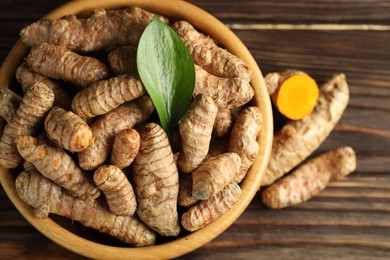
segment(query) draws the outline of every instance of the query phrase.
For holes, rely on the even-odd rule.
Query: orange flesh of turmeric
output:
[[[301,119],[310,114],[313,110],[319,96],[319,90],[317,85],[315,81],[309,76],[305,74],[297,74],[299,75],[294,75],[288,78],[282,83],[277,92],[272,95],[272,99],[281,114],[292,120],[297,120]]]

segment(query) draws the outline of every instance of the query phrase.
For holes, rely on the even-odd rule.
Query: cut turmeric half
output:
[[[298,120],[303,118],[308,115],[312,112],[317,101],[319,96],[319,90],[315,80],[306,74],[297,74],[289,77],[285,80],[283,82],[277,90],[271,97],[273,101],[279,112],[288,118],[294,120]]]

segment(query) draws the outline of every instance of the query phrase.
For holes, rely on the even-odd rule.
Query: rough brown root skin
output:
[[[132,216],[135,212],[137,205],[135,196],[132,185],[131,185],[124,172],[117,167],[112,165],[103,165],[97,169],[94,173],[93,178],[96,185],[104,194],[106,198],[107,203],[111,212],[116,215],[128,215]]]
[[[237,202],[241,194],[241,190],[239,186],[235,183],[230,183],[223,189],[218,193],[209,198],[208,200],[202,201],[194,206],[191,207],[188,211],[183,214],[181,219],[181,223],[185,229],[192,232],[198,230],[202,228],[230,210]]]
[[[220,108],[222,109],[219,109],[217,114],[213,128],[213,135],[218,137],[222,137],[228,134],[230,131],[233,125],[233,121],[232,114],[230,110],[231,109],[226,109]]]
[[[4,118],[8,124],[11,121],[20,105],[22,101],[22,97],[21,97],[10,89],[3,87],[5,88],[0,88],[0,117]]]
[[[184,173],[190,173],[198,167],[207,155],[209,148],[214,122],[219,108],[213,103],[212,99],[201,94],[196,96],[194,100],[190,105],[183,117],[179,123],[179,128],[182,144],[182,149],[179,155],[178,162],[178,166]]]
[[[254,95],[254,91],[252,87],[248,81],[240,78],[223,78],[215,76],[210,74],[199,66],[195,65],[196,79],[196,83],[194,93],[195,96],[201,93],[213,99],[216,105],[221,108],[234,108],[239,107],[245,104],[251,100]]]
[[[292,121],[288,123],[278,132],[274,136],[270,161],[261,186],[267,186],[271,184],[291,170],[316,150],[329,134],[340,119],[349,101],[349,91],[347,82],[344,74],[340,74],[335,76],[328,82],[320,88],[320,96],[315,107],[313,112],[302,120]]]
[[[132,75],[136,75],[138,74],[136,62],[136,58],[137,48],[132,46],[121,46],[110,52],[107,57],[110,68],[114,73],[116,75],[128,74]]]
[[[140,143],[140,135],[136,130],[131,128],[132,129],[127,129],[123,130],[116,135],[114,140],[113,145],[111,156],[111,164],[116,166],[121,169],[128,167],[134,160],[139,151]]]
[[[79,55],[69,50],[64,47],[45,43],[32,47],[26,59],[26,64],[34,71],[48,77],[55,79],[62,79],[73,83],[84,88],[95,82],[105,79],[110,75],[109,69],[101,62],[95,58]]]
[[[85,119],[89,119],[98,115],[102,115],[116,108],[124,103],[135,99],[146,94],[146,92],[140,80],[127,74],[123,74],[122,76],[114,77],[91,84],[90,86],[78,92],[72,101],[72,109],[76,114]]]
[[[240,183],[246,175],[249,169],[258,155],[259,149],[259,145],[257,141],[258,136],[261,130],[262,124],[262,115],[260,110],[258,107],[250,106],[244,109],[241,113],[234,125],[230,138],[228,151],[237,153],[241,159],[241,166],[239,174],[234,178],[235,183]]]
[[[224,49],[219,47],[212,39],[199,32],[189,23],[185,21],[178,21],[171,26],[178,34],[187,47],[193,58],[195,63],[199,65],[208,72],[213,75],[224,78],[242,78],[243,80],[250,81],[251,75],[251,71],[242,60]]]
[[[199,201],[198,199],[193,197],[192,194],[192,178],[191,174],[179,174],[179,187],[178,200],[178,204],[183,207],[189,207],[193,205]]]
[[[146,121],[155,109],[149,96],[146,95],[135,100],[123,104],[117,108],[109,112],[98,119],[90,126],[92,131],[93,139],[92,143],[84,150],[78,153],[80,167],[86,170],[91,170],[96,168],[103,164],[112,149],[113,142],[116,134],[125,129],[131,128]]]
[[[45,128],[47,137],[59,146],[69,151],[74,152],[79,152],[85,149],[89,146],[92,141],[92,133],[91,129],[85,121],[77,115],[70,111],[67,111],[61,108],[57,107],[53,107],[47,115],[45,121]]]
[[[177,209],[177,201],[179,186],[178,172],[167,136],[162,128],[158,125],[154,123],[148,123],[140,129],[140,133],[141,139],[139,152],[133,164],[133,177],[138,206],[137,213],[143,222],[163,236],[175,236],[179,234],[180,230]]]
[[[85,226],[93,228],[110,235],[125,243],[138,247],[152,245],[155,243],[155,233],[151,230],[137,218],[130,216],[116,216],[98,204],[98,201],[85,201],[71,196],[59,186],[43,176],[36,171],[25,172],[19,174],[15,181],[16,190],[20,198],[29,205],[34,208],[34,215],[39,218],[45,218],[51,213],[59,215],[81,223]]]
[[[104,50],[110,50],[123,45],[128,45],[137,46],[140,38],[144,30],[153,18],[153,14],[136,7],[113,10],[95,9],[89,18],[79,19],[73,15],[58,19],[46,19],[38,21],[28,26],[21,30],[20,35],[23,42],[30,46],[34,46],[44,42],[63,46],[71,50],[86,52]],[[160,16],[161,20],[167,23],[167,19]]]
[[[60,84],[55,81],[44,76],[38,73],[36,73],[29,69],[25,63],[23,63],[16,69],[16,78],[22,87],[23,93],[26,93],[27,89],[31,87],[34,84],[38,82],[42,82],[48,86],[55,94],[55,98],[54,105],[62,108],[66,110],[70,110],[71,108],[72,97],[71,93],[67,92]]]
[[[262,192],[262,201],[268,208],[278,209],[301,203],[308,200],[315,195],[326,188],[328,184],[332,181],[340,180],[352,172],[356,169],[356,157],[355,153],[351,147],[344,147],[320,155],[312,159],[300,166],[290,174],[273,184]]]
[[[235,153],[224,153],[208,159],[201,164],[192,174],[193,183],[192,188],[192,196],[198,199],[202,200],[206,200],[219,192],[232,181],[236,177],[240,170],[241,160],[239,156]]]
[[[19,136],[15,138],[16,146],[21,156],[27,161],[33,164],[40,173],[62,187],[70,191],[73,195],[86,200],[92,200],[100,196],[100,192],[93,183],[87,176],[85,172],[82,171],[68,154],[64,151],[43,141],[40,141],[36,138],[29,136]]]
[[[43,83],[36,83],[27,91],[15,114],[6,126],[0,141],[0,165],[6,168],[16,168],[21,163],[22,159],[18,151],[14,142],[15,137],[19,135],[35,135],[40,128],[46,114],[50,109],[54,102],[54,93]]]

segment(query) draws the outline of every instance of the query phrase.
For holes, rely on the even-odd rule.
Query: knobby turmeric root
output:
[[[73,83],[81,87],[86,87],[95,82],[99,81],[108,77],[110,73],[108,68],[101,62],[95,58],[79,55],[69,50],[64,47],[45,43],[32,47],[26,59],[26,64],[34,71],[48,77],[55,79],[62,79]]]
[[[111,78],[97,82],[82,90],[76,94],[72,101],[72,109],[76,114],[85,119],[91,118],[98,115],[102,115],[116,108],[127,101],[130,101],[146,94],[146,92],[140,80],[127,74],[124,74],[120,76]]]
[[[108,54],[108,57],[107,57],[109,65],[111,69],[114,73],[116,75],[128,74],[132,75],[136,75],[138,74],[136,62],[136,58],[137,48],[132,46],[122,46],[117,48]]]
[[[248,170],[252,165],[254,161],[258,155],[259,149],[259,145],[257,141],[257,138],[261,130],[262,124],[262,115],[260,110],[258,107],[250,106],[244,109],[241,113],[234,125],[230,138],[229,146],[228,151],[237,153],[241,159],[241,166],[239,174],[234,178],[235,183],[240,183],[246,175]]]
[[[138,216],[151,228],[163,236],[175,236],[179,234],[180,230],[177,209],[177,201],[179,186],[178,172],[167,136],[162,128],[158,125],[154,123],[149,123],[140,128],[140,133],[141,139],[139,152],[133,164],[133,177],[138,206],[137,211]]]
[[[42,75],[38,73],[31,71],[24,62],[16,69],[16,78],[22,87],[23,93],[26,93],[27,89],[31,87],[34,84],[38,82],[42,82],[48,86],[55,94],[55,98],[54,105],[62,108],[66,110],[70,110],[71,108],[72,95],[68,92],[61,86],[57,82]]]
[[[214,40],[197,31],[191,24],[185,21],[178,21],[172,25],[172,27],[186,45],[193,58],[195,63],[199,65],[209,73],[216,76],[224,78],[240,78],[247,81],[250,81],[251,71],[243,61],[223,48],[221,48],[215,44]]]
[[[0,116],[5,119],[8,124],[11,121],[20,105],[22,101],[22,97],[21,97],[10,89],[3,87],[5,88],[0,88]]]
[[[50,111],[46,117],[45,122],[45,130],[48,138],[61,147],[72,152],[79,152],[85,149],[89,146],[92,141],[92,132],[90,128],[84,120],[72,112],[63,109],[58,107],[53,107]]]
[[[238,200],[241,194],[241,188],[235,183],[233,182],[229,184],[219,192],[208,199],[197,204],[191,207],[188,211],[183,214],[181,219],[181,223],[185,229],[192,232],[202,228],[216,219],[231,209]]]
[[[48,143],[31,136],[21,135],[15,138],[15,143],[20,154],[25,160],[33,164],[38,171],[43,175],[62,187],[66,189],[74,195],[85,200],[93,200],[100,196],[100,192],[93,183],[76,163],[66,152],[61,149],[51,145]]]
[[[344,147],[320,155],[302,165],[287,176],[281,179],[266,189],[262,193],[262,202],[268,207],[277,209],[295,205],[308,200],[315,195],[327,187],[330,182],[342,179],[356,169],[356,158],[355,153],[351,147]]]
[[[206,95],[198,94],[190,105],[183,117],[179,123],[179,129],[182,142],[182,149],[179,155],[178,162],[178,166],[184,173],[189,173],[196,169],[199,166],[206,156],[208,152],[213,128],[214,122],[219,108],[213,103],[212,99],[205,96]]]
[[[96,185],[104,194],[106,198],[107,203],[111,212],[116,215],[128,215],[132,216],[135,212],[137,205],[135,195],[132,186],[124,173],[118,167],[111,165],[103,165],[97,169],[94,173],[93,178]]]
[[[319,90],[315,80],[305,73],[300,71],[288,70],[278,73],[270,73],[265,76],[265,80],[270,93],[272,93],[271,98],[275,106],[281,114],[292,120],[299,120],[312,113],[319,96]]]
[[[19,135],[35,135],[40,127],[45,115],[51,108],[54,102],[54,93],[43,83],[36,83],[30,88],[28,90],[22,100],[19,107],[16,111],[16,113],[5,127],[0,143],[0,165],[6,168],[16,168],[21,163],[22,159],[18,151],[14,142],[15,137]]]
[[[195,64],[196,80],[195,88],[194,92],[194,96],[201,93],[213,99],[216,105],[221,108],[233,108],[241,106],[245,104],[252,99],[254,95],[254,91],[252,87],[247,80],[240,78],[223,78],[215,76],[210,74]]]
[[[117,108],[107,113],[98,119],[90,126],[92,131],[93,141],[86,149],[78,153],[80,167],[86,170],[92,170],[103,164],[112,149],[112,145],[116,134],[125,129],[132,128],[137,125],[146,121],[154,110],[154,106],[149,96],[146,95],[135,100],[123,104]]]
[[[320,96],[313,112],[302,120],[292,121],[286,124],[274,137],[270,161],[261,186],[267,186],[271,184],[291,170],[311,154],[324,141],[341,117],[348,103],[349,97],[349,91],[347,82],[344,74],[340,74],[335,76],[320,89]]]
[[[38,21],[28,26],[21,30],[20,35],[23,42],[31,47],[45,42],[63,46],[70,50],[86,52],[102,50],[110,50],[123,45],[128,45],[137,46],[140,38],[144,30],[153,18],[153,14],[136,7],[113,10],[95,9],[89,18],[83,19],[79,19],[73,15],[58,19],[46,19]],[[167,23],[167,19],[160,16],[161,20]]]
[[[192,174],[193,183],[192,188],[192,196],[198,199],[202,200],[206,200],[219,192],[231,182],[236,177],[240,170],[241,160],[239,156],[235,153],[224,153],[208,159],[201,164]]]
[[[16,190],[20,198],[29,205],[34,208],[34,215],[39,218],[46,218],[51,213],[66,217],[79,222],[85,226],[93,228],[110,235],[125,243],[139,247],[151,245],[155,244],[155,233],[151,230],[137,218],[130,216],[118,216],[113,214],[98,204],[97,200],[91,201],[85,201],[71,196],[59,186],[54,183],[43,176],[36,171],[24,171],[18,175],[15,181]]]
[[[140,141],[140,136],[138,132],[134,129],[125,129],[120,132],[116,135],[114,140],[113,145],[111,156],[111,164],[116,166],[121,169],[128,167],[134,160],[139,151]]]

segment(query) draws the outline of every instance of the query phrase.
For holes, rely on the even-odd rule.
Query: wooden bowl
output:
[[[46,18],[57,18],[70,14],[85,14],[96,8],[112,9],[132,5],[140,7],[155,13],[159,13],[175,20],[180,19],[187,20],[200,30],[216,39],[220,44],[234,54],[243,59],[253,72],[251,83],[255,90],[255,96],[252,103],[260,108],[263,115],[262,130],[258,139],[260,147],[259,155],[241,185],[242,194],[237,204],[228,212],[199,231],[183,234],[179,237],[164,241],[158,241],[157,245],[141,248],[128,247],[113,240],[107,235],[87,229],[76,223],[72,223],[66,219],[52,215],[48,218],[43,220],[35,218],[32,213],[32,208],[19,199],[15,189],[14,181],[18,172],[0,168],[0,181],[5,191],[17,209],[34,227],[51,240],[73,252],[87,257],[103,259],[142,258],[173,258],[190,252],[200,247],[215,238],[232,224],[246,208],[260,187],[269,159],[272,144],[273,130],[272,109],[262,74],[254,59],[248,50],[232,31],[210,14],[184,1],[170,0],[161,1],[147,0],[97,0],[93,1],[85,0],[72,1],[56,9],[47,15]],[[29,51],[28,47],[19,40],[6,58],[0,70],[0,87],[7,87],[15,81],[15,70]],[[0,121],[0,133],[4,127],[4,121]]]

